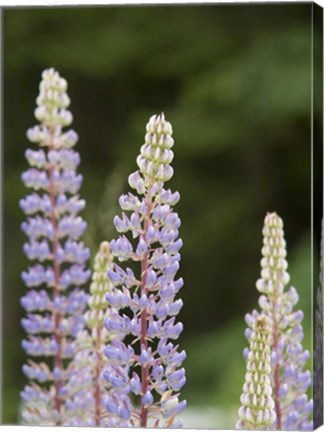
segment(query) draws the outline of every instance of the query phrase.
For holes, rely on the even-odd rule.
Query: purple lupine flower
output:
[[[256,283],[257,290],[262,294],[259,298],[259,305],[264,314],[269,318],[272,329],[272,352],[271,357],[273,397],[275,404],[276,419],[275,426],[277,430],[312,430],[312,422],[310,418],[313,407],[313,400],[308,400],[307,391],[312,383],[310,371],[303,370],[310,355],[308,351],[303,348],[302,341],[304,336],[302,324],[303,314],[301,310],[294,310],[294,306],[298,303],[299,296],[295,288],[284,289],[291,279],[287,271],[288,264],[286,258],[286,243],[284,238],[283,221],[276,213],[268,213],[265,218],[263,233],[263,242],[261,266],[261,277]],[[250,314],[246,314],[246,322],[249,327],[245,333],[248,340],[251,339],[253,324],[260,314],[255,310]],[[247,359],[249,355],[249,350],[245,348],[244,355]]]
[[[27,149],[25,155],[31,167],[21,175],[26,186],[32,188],[33,192],[20,201],[20,207],[29,216],[22,224],[22,229],[30,240],[24,246],[24,251],[28,258],[34,262],[26,271],[22,272],[22,278],[28,288],[27,294],[20,300],[27,313],[21,322],[28,336],[21,344],[30,357],[50,357],[48,363],[29,360],[22,368],[30,382],[21,393],[23,404],[22,419],[26,424],[61,425],[66,423],[68,416],[67,402],[70,396],[64,392],[65,384],[69,378],[71,360],[75,350],[75,337],[84,326],[83,313],[86,307],[87,295],[77,287],[85,283],[90,276],[90,271],[84,266],[89,256],[89,250],[78,240],[86,228],[86,224],[77,213],[84,208],[85,202],[76,195],[81,183],[82,177],[75,172],[80,160],[79,155],[72,148],[77,141],[77,134],[73,131],[63,132],[62,127],[70,125],[73,116],[67,109],[70,103],[66,92],[67,83],[53,68],[43,71],[35,116],[41,123],[27,131],[27,138],[40,146],[37,150]]]
[[[314,428],[317,428],[323,425],[323,261],[323,220],[322,223],[322,229],[320,259],[320,279],[316,294],[315,330],[315,338],[314,361]]]
[[[68,425],[73,426],[106,426],[108,414],[104,404],[104,397],[109,386],[107,382],[103,377],[103,371],[104,367],[107,362],[107,358],[103,352],[103,346],[108,343],[110,337],[109,333],[104,326],[104,319],[109,317],[109,310],[107,307],[106,297],[112,289],[112,285],[107,275],[107,268],[111,268],[113,259],[108,242],[105,241],[100,244],[99,250],[95,257],[94,266],[90,288],[90,294],[88,302],[88,309],[85,315],[86,328],[78,333],[76,342],[77,344],[77,352],[72,362],[70,379],[65,388],[66,392],[71,395],[68,403],[69,415]],[[113,359],[116,350],[110,349],[110,355]]]
[[[128,261],[138,262],[139,271],[137,277],[129,267],[122,268],[116,264],[107,273],[114,287],[106,297],[112,312],[104,323],[112,338],[104,351],[108,361],[104,376],[111,387],[105,403],[109,416],[110,426],[171,427],[181,427],[181,421],[176,421],[175,417],[182,412],[186,405],[186,401],[180,401],[180,391],[186,380],[184,370],[181,365],[186,355],[174,341],[178,338],[183,328],[182,324],[175,319],[182,306],[182,301],[174,299],[183,284],[182,278],[175,278],[179,268],[181,241],[179,237],[180,218],[172,209],[180,197],[178,192],[173,193],[164,187],[164,183],[172,177],[173,170],[170,164],[173,158],[172,146],[173,142],[171,125],[162,115],[152,116],[146,128],[145,142],[137,159],[139,170],[129,176],[129,184],[138,194],[129,193],[120,197],[119,204],[124,212],[114,219],[115,228],[121,235],[110,243],[113,255],[121,262]],[[139,399],[139,406],[133,402],[134,395]],[[131,234],[127,239],[126,232]]]

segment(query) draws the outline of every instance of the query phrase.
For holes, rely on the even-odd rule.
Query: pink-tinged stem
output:
[[[102,360],[101,351],[102,345],[101,338],[102,326],[97,327],[97,335],[95,348],[96,358],[97,358],[95,372],[95,385],[94,389],[95,411],[95,424],[98,428],[100,426],[101,412],[101,395],[100,382],[99,384],[102,366]]]
[[[140,319],[141,329],[140,344],[141,342],[141,352],[143,349],[147,350],[147,311],[145,308],[141,313]],[[149,252],[147,251],[144,256],[141,263],[141,295],[146,294],[146,284],[148,264]],[[141,366],[141,388],[143,396],[146,393],[148,385],[148,375],[149,369],[148,365],[144,366]],[[144,239],[149,227],[150,220],[150,216],[152,203],[150,197],[148,197],[147,202],[147,207],[145,216],[144,227]],[[148,410],[141,401],[140,416],[140,427],[147,427]]]
[[[54,282],[53,297],[54,299],[59,296],[60,288],[60,272],[61,274],[60,266],[57,260],[57,255],[59,243],[58,240],[58,236],[57,217],[55,213],[55,194],[53,178],[53,168],[52,166],[48,169],[49,183],[49,193],[52,210],[51,213],[51,221],[54,234],[52,242],[53,265],[54,275]],[[57,310],[54,314],[54,326],[53,335],[58,347],[57,352],[54,358],[54,367],[62,370],[62,360],[61,356],[62,352],[62,346],[61,335],[59,330],[61,319],[61,315]],[[58,418],[56,422],[56,426],[62,424],[61,417],[62,400],[60,394],[60,390],[62,386],[62,379],[54,379],[54,385],[55,391],[54,402],[54,406],[58,414]],[[49,149],[53,149],[52,145]]]

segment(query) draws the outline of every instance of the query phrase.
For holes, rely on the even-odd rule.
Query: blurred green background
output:
[[[89,225],[85,240],[92,250],[92,259],[100,241],[116,236],[112,223],[119,195],[128,191],[127,176],[136,169],[135,159],[143,142],[146,122],[151,115],[163,111],[173,125],[175,141],[174,177],[169,183],[172,190],[179,190],[182,198],[176,208],[182,219],[181,235],[184,241],[181,272],[186,282],[181,294],[185,304],[180,317],[186,327],[180,340],[188,355],[185,365],[188,380],[182,395],[189,401],[185,416],[185,427],[234,428],[246,365],[241,354],[244,347],[244,314],[258,305],[255,283],[259,275],[262,224],[266,211],[276,211],[284,218],[292,282],[301,294],[300,305],[305,311],[305,346],[311,349],[310,236],[310,173],[311,41],[311,4],[270,4],[266,5],[215,5],[73,8],[53,8],[5,9],[3,14],[4,118],[4,270],[3,351],[4,423],[18,423],[19,393],[25,382],[20,369],[26,357],[19,344],[23,334],[19,324],[23,313],[19,300],[25,290],[19,274],[29,265],[21,250],[25,237],[19,229],[24,217],[17,204],[26,192],[19,175],[27,166],[23,153],[29,145],[25,136],[26,129],[36,123],[33,114],[41,72],[45,68],[53,66],[68,80],[74,118],[73,126],[80,136],[78,147],[82,161],[80,172],[85,176],[81,194],[88,202],[83,215]]]

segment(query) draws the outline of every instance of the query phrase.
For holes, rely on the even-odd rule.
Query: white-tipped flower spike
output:
[[[107,426],[107,411],[104,405],[104,399],[109,386],[106,380],[102,378],[103,369],[107,363],[107,359],[103,352],[103,348],[109,341],[109,334],[104,325],[104,319],[109,317],[109,309],[107,305],[106,295],[111,291],[112,285],[107,275],[107,269],[112,267],[113,257],[111,253],[109,244],[106,240],[100,244],[99,250],[94,261],[94,270],[90,287],[90,296],[88,302],[88,310],[85,315],[87,329],[79,332],[76,343],[77,347],[77,352],[72,364],[73,372],[67,387],[67,391],[73,395],[67,403],[67,407],[70,413],[69,426]]]
[[[322,223],[322,229],[320,259],[320,276],[319,285],[317,289],[316,298],[315,327],[315,338],[314,361],[314,430],[322,425],[323,425],[323,261],[323,220]]]
[[[272,347],[271,362],[272,370],[271,381],[275,406],[276,418],[275,427],[279,430],[312,430],[312,422],[310,418],[313,407],[313,400],[308,400],[307,391],[312,384],[310,372],[303,370],[310,355],[308,351],[303,349],[302,342],[304,336],[302,324],[303,314],[301,310],[294,310],[294,306],[298,303],[298,295],[296,289],[292,287],[285,289],[290,279],[287,270],[288,264],[286,258],[286,243],[284,238],[283,221],[276,213],[268,213],[265,218],[263,232],[263,242],[261,266],[261,277],[256,284],[257,289],[262,294],[259,298],[259,305],[262,311],[269,319],[272,327]],[[246,337],[250,340],[255,319],[260,315],[255,309],[251,314],[246,314],[246,321],[250,328],[246,329]],[[249,350],[245,348],[244,355],[248,356]]]
[[[20,201],[20,207],[29,217],[22,225],[22,229],[30,239],[24,246],[24,253],[35,263],[22,273],[22,278],[28,288],[28,293],[20,300],[28,315],[22,320],[22,324],[29,337],[22,342],[23,347],[31,357],[41,357],[42,361],[38,363],[31,360],[22,368],[30,382],[20,394],[23,401],[22,420],[25,424],[64,425],[67,417],[66,402],[70,396],[64,392],[65,384],[69,378],[69,365],[75,351],[75,337],[84,325],[83,313],[86,307],[87,295],[79,287],[87,281],[91,272],[84,266],[89,257],[89,250],[78,240],[86,229],[86,223],[78,214],[86,204],[76,194],[82,182],[82,176],[75,171],[80,162],[79,154],[72,149],[78,138],[73,129],[63,132],[62,128],[70,124],[73,116],[67,109],[70,100],[66,93],[67,83],[53,68],[43,71],[35,116],[41,123],[28,131],[27,135],[30,141],[38,144],[40,148],[26,151],[26,158],[31,166],[21,177],[26,186],[32,188],[33,192]],[[44,358],[50,359],[45,363]]]
[[[270,360],[272,332],[269,319],[265,315],[261,315],[256,318],[254,322],[250,340],[250,348],[247,360],[247,370],[241,398],[241,406],[238,413],[239,417],[236,427],[237,429],[260,430],[267,430],[272,428],[276,418],[274,407],[274,402],[272,398],[271,377],[271,358]]]
[[[184,369],[180,366],[187,355],[173,341],[178,338],[183,328],[182,324],[175,319],[182,306],[182,301],[174,298],[184,283],[181,278],[175,280],[175,276],[179,268],[181,241],[179,237],[180,217],[171,209],[179,201],[179,193],[164,189],[164,183],[171,178],[173,171],[170,165],[174,155],[171,149],[173,145],[171,124],[161,115],[154,116],[148,121],[145,142],[137,159],[139,170],[129,176],[129,184],[139,195],[129,193],[120,197],[119,203],[124,213],[114,219],[116,230],[121,234],[117,240],[112,240],[110,244],[113,255],[121,262],[131,260],[138,269],[138,275],[129,267],[123,268],[115,264],[113,270],[108,270],[108,275],[114,287],[111,293],[106,296],[111,312],[110,317],[105,320],[105,325],[112,338],[111,343],[104,349],[109,362],[104,374],[111,387],[105,405],[110,416],[110,426],[132,427],[181,427],[182,422],[175,417],[186,407],[186,401],[180,401],[180,391],[186,380]],[[125,236],[127,232],[131,233],[130,240]]]

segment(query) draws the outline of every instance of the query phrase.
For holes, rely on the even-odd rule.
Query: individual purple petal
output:
[[[152,405],[154,401],[154,399],[152,393],[150,391],[146,391],[146,392],[142,398],[142,402],[145,406]]]

